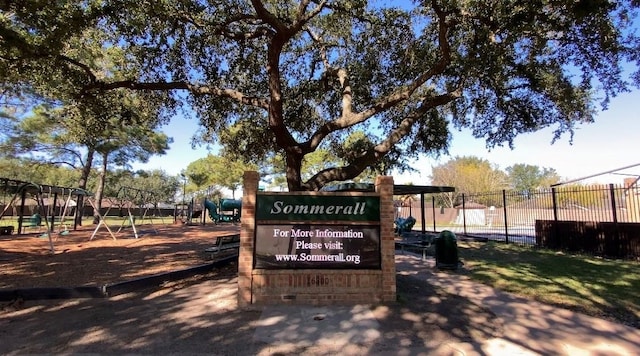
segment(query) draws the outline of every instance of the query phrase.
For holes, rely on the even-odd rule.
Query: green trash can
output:
[[[457,243],[457,239],[454,233],[444,229],[435,239],[435,249],[436,267],[439,269],[448,269],[453,270],[457,269],[459,264]]]

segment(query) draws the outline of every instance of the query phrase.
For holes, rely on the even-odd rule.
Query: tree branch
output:
[[[385,97],[381,98],[369,108],[355,114],[351,111],[352,97],[351,88],[347,85],[343,87],[343,92],[342,113],[341,117],[327,123],[319,128],[304,145],[306,146],[305,151],[311,152],[317,148],[325,137],[333,132],[347,128],[363,122],[367,120],[375,115],[390,109],[400,103],[409,99],[415,92],[419,88],[429,80],[438,75],[444,73],[451,61],[451,49],[448,40],[448,35],[451,25],[446,20],[447,13],[439,9],[438,5],[433,0],[433,5],[439,19],[438,23],[439,29],[438,36],[438,40],[441,57],[430,69],[419,76],[411,83],[397,90],[393,93]],[[341,83],[348,83],[346,74],[346,70],[341,71],[337,69],[336,73]],[[313,39],[321,40],[317,37]]]
[[[304,183],[304,188],[316,191],[325,185],[328,181],[353,179],[368,167],[379,160],[391,151],[396,144],[410,133],[413,126],[423,115],[439,106],[446,104],[458,98],[462,95],[462,88],[460,87],[453,91],[426,99],[421,104],[418,108],[404,118],[397,128],[392,131],[387,137],[377,145],[367,151],[360,157],[350,164],[342,167],[333,167],[321,171]]]
[[[309,0],[301,1],[298,11],[298,15],[292,27],[296,32],[303,28],[309,21],[320,13],[327,3],[327,1],[323,0],[317,3],[314,9],[305,14],[304,9],[305,11],[307,6],[310,2]]]
[[[290,31],[284,22],[283,22],[265,8],[262,1],[256,0],[252,0],[251,2],[259,18],[263,19],[267,23],[271,26],[279,33],[284,33]]]
[[[138,82],[127,80],[107,83],[101,82],[86,86],[83,91],[85,93],[96,91],[106,91],[120,88],[124,88],[134,90],[153,90],[157,91],[178,90],[186,90],[195,95],[212,95],[230,99],[243,104],[265,109],[269,109],[269,100],[260,97],[248,96],[239,91],[230,89],[223,89],[214,87],[194,85],[183,81],[169,82]]]
[[[20,34],[10,28],[2,27],[0,30],[0,38],[4,38],[5,46],[16,48],[22,55],[19,57],[14,57],[10,58],[4,57],[5,60],[16,61],[30,58],[37,59],[47,59],[47,58],[66,63],[80,68],[89,78],[91,82],[96,82],[96,77],[87,65],[62,54],[53,54],[43,50],[37,46],[31,44]]]
[[[83,71],[89,78],[92,83],[96,82],[97,80],[96,76],[95,76],[90,67],[85,64],[73,59],[63,55],[57,55],[56,57],[61,61],[69,63],[82,69]]]

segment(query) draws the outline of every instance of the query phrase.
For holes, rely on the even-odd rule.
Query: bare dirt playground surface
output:
[[[204,250],[212,246],[217,236],[239,233],[239,227],[231,225],[187,226],[181,225],[156,225],[138,227],[139,238],[135,239],[132,229],[125,229],[112,238],[104,227],[100,229],[94,238],[90,240],[95,227],[91,226],[71,232],[67,235],[59,235],[55,233],[51,235],[55,253],[51,253],[49,240],[40,234],[0,236],[0,268],[2,275],[0,282],[0,289],[7,289],[41,287],[58,287],[99,286],[202,265],[211,262],[205,255]]]

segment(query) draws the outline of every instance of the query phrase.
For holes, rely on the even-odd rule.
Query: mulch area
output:
[[[49,239],[40,234],[0,236],[0,268],[2,275],[0,282],[0,289],[47,287],[99,286],[198,266],[211,262],[203,251],[212,246],[217,236],[239,233],[239,226],[229,224],[223,225],[189,226],[178,224],[174,225],[137,226],[139,238],[135,238],[132,228],[128,228],[116,234],[114,240],[105,228],[101,227],[93,238],[94,226],[83,227],[66,235],[51,234],[55,253],[51,252]],[[114,233],[119,229],[111,227]]]

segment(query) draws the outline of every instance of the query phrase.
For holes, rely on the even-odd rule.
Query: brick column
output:
[[[381,255],[382,279],[382,300],[385,302],[392,302],[396,301],[396,279],[395,256],[395,245],[393,227],[394,212],[393,203],[393,177],[389,176],[377,176],[375,183],[375,189],[380,195],[380,223]]]
[[[254,171],[246,171],[243,176],[243,191],[241,219],[240,244],[238,264],[238,307],[245,307],[250,306],[252,302],[252,292],[251,288],[252,280],[255,227],[255,215],[256,195],[258,190],[259,178],[259,174]]]

